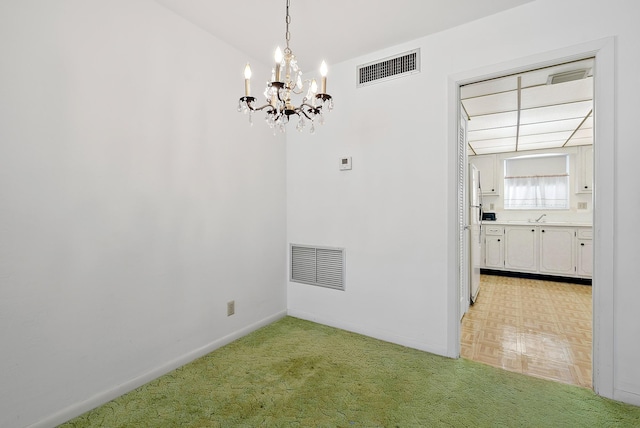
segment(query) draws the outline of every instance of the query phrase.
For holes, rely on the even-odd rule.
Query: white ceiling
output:
[[[383,1],[359,0],[291,0],[290,13],[291,48],[303,70],[317,67],[323,58],[330,65],[447,29],[527,3],[533,0],[405,0]],[[161,4],[251,57],[269,63],[277,45],[285,46],[285,18],[286,0],[236,0],[224,2],[208,0],[155,0]]]
[[[461,95],[462,105],[468,119],[467,129],[469,146],[472,154],[484,154],[554,148],[593,144],[593,116],[592,112],[593,84],[593,59],[584,60],[472,84],[461,87]],[[577,70],[586,70],[584,78],[563,83],[548,84],[548,76]],[[520,91],[518,91],[518,79],[520,79]]]
[[[470,22],[529,2],[534,0],[405,0],[383,1],[359,0],[291,0],[290,46],[303,71],[317,67],[323,58],[330,65],[370,53]],[[562,84],[546,85],[547,75],[591,65],[576,63],[537,71],[521,74],[521,106],[518,110],[517,75],[466,86],[461,89],[462,101],[470,119],[468,126],[469,144],[472,152],[479,154],[526,150],[576,145],[591,144],[593,120],[589,115],[592,103],[592,78]],[[276,46],[285,46],[285,18],[286,0],[236,0],[223,3],[210,0],[155,0],[160,4],[242,52],[252,59],[270,63]],[[236,65],[242,69],[244,63]]]

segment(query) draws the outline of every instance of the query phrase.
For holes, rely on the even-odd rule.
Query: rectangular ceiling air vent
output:
[[[581,70],[576,70],[558,73],[557,74],[549,75],[547,81],[547,85],[551,85],[555,84],[564,83],[576,80],[580,80],[586,78],[589,72],[589,69],[579,69]]]
[[[420,49],[414,49],[414,50],[381,60],[366,64],[357,66],[357,87],[365,86],[413,74],[420,72]]]
[[[291,244],[290,247],[291,260],[290,273],[290,281],[295,282],[331,288],[340,290],[344,290],[345,286],[344,281],[345,256],[344,249],[340,248],[317,247]]]

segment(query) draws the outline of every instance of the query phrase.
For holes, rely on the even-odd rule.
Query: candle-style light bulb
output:
[[[245,96],[250,96],[250,87],[251,69],[249,63],[247,63],[247,64],[244,71],[245,83]]]
[[[328,68],[326,62],[323,60],[320,67],[320,72],[322,77],[321,80],[321,93],[326,93],[326,85]]]
[[[275,81],[280,81],[281,69],[281,63],[283,58],[283,54],[280,47],[278,46],[275,52],[274,58],[275,60]]]

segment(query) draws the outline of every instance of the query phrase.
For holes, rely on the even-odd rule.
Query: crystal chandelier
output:
[[[279,46],[275,51],[275,65],[272,71],[271,80],[267,82],[265,91],[266,105],[256,107],[256,98],[250,95],[250,87],[251,69],[248,63],[245,68],[245,95],[239,99],[238,111],[248,114],[250,123],[252,124],[252,112],[266,110],[266,123],[275,131],[285,132],[285,126],[295,114],[298,123],[296,129],[301,132],[306,125],[306,122],[310,122],[310,133],[315,131],[314,123],[316,119],[321,126],[324,122],[323,112],[333,110],[333,101],[331,96],[326,93],[327,71],[327,65],[323,60],[320,68],[321,78],[320,92],[315,79],[302,81],[302,71],[298,68],[297,61],[289,46],[290,38],[289,26],[291,19],[289,14],[290,0],[286,0],[286,47],[283,54]],[[292,95],[300,95],[306,92],[299,105],[295,106],[292,102]]]

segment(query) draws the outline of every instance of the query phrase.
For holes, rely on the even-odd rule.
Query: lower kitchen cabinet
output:
[[[532,226],[505,226],[504,231],[505,244],[504,251],[504,269],[522,272],[536,272],[538,269],[538,232],[536,227]]]
[[[491,269],[500,269],[504,268],[504,228],[501,226],[486,226],[484,229],[484,267]]]
[[[496,225],[483,225],[483,267],[488,269],[571,277],[591,278],[593,261],[592,251],[592,228],[579,226],[574,227],[542,224],[530,225]]]
[[[491,269],[498,268],[500,269],[504,267],[504,241],[503,236],[499,236],[485,235],[485,267]]]
[[[543,274],[553,274],[571,276],[576,273],[576,266],[574,254],[574,238],[576,234],[575,228],[553,227],[540,226],[540,260],[539,271]]]
[[[578,276],[591,278],[593,273],[593,253],[592,228],[581,228],[577,230],[577,240],[576,253],[577,263],[577,274]]]

